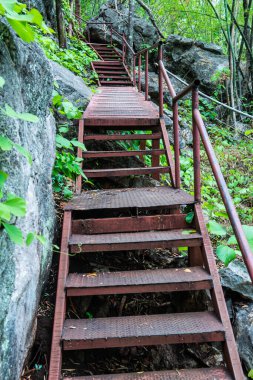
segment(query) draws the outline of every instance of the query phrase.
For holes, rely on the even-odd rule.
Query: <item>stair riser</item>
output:
[[[63,341],[63,350],[76,350],[89,349],[108,348],[127,347],[144,346],[148,346],[170,344],[183,344],[197,343],[216,342],[220,342],[224,341],[224,332],[218,332],[208,333],[183,335],[167,336],[155,336],[145,337],[121,338],[109,339],[111,340],[102,339],[82,341]],[[152,334],[152,329],[149,333]]]
[[[116,294],[133,294],[165,292],[195,291],[207,289],[212,289],[212,281],[200,281],[196,283],[190,283],[184,284],[186,283],[169,284],[149,285],[127,286],[120,286],[108,288],[90,288],[84,289],[68,288],[66,292],[68,297],[81,296],[109,295]]]
[[[183,215],[163,215],[155,216],[133,217],[109,218],[98,219],[94,219],[72,220],[72,234],[99,234],[103,233],[126,232],[139,232],[144,231],[163,230],[182,229],[192,227],[185,220],[186,215],[182,214]]]
[[[158,248],[167,249],[175,247],[197,247],[202,245],[202,239],[197,239],[185,240],[181,239],[183,240],[173,241],[152,242],[138,243],[125,243],[121,244],[121,243],[115,244],[117,243],[109,244],[100,244],[98,245],[94,244],[89,246],[84,244],[78,245],[70,245],[70,252],[73,253],[97,252],[103,252],[124,251],[133,250],[133,251],[137,250],[154,249]]]

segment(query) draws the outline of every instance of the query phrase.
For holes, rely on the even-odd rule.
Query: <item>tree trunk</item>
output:
[[[59,46],[62,48],[67,48],[66,33],[64,21],[62,10],[62,1],[60,0],[56,0],[56,9],[57,27],[58,34]]]
[[[80,0],[75,0],[75,14],[78,22],[80,25],[81,21],[80,19],[81,17],[81,5]]]

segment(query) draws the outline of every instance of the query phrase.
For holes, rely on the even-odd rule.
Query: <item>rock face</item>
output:
[[[8,137],[15,142],[20,144],[31,153],[33,160],[31,165],[15,150],[0,155],[1,169],[8,172],[9,176],[5,190],[27,199],[27,212],[26,217],[11,221],[23,230],[24,236],[29,232],[36,232],[47,238],[44,246],[35,241],[28,247],[14,245],[9,239],[4,231],[0,231],[0,266],[1,288],[0,311],[0,378],[7,380],[18,380],[27,351],[32,342],[37,308],[42,287],[45,282],[51,261],[51,247],[54,225],[54,208],[51,181],[51,173],[54,160],[54,147],[55,127],[54,118],[50,115],[48,107],[51,99],[53,86],[53,79],[48,62],[40,48],[34,44],[29,45],[24,43],[12,33],[6,24],[0,20],[0,76],[4,77],[6,82],[0,93],[0,100],[1,108],[6,102],[18,112],[28,112],[39,116],[39,122],[35,124],[21,121],[0,114],[0,134]]]
[[[186,81],[190,82],[197,78],[201,81],[202,88],[208,93],[212,93],[216,89],[216,84],[212,77],[218,72],[222,72],[224,69],[228,69],[228,60],[226,56],[222,54],[222,51],[220,47],[213,44],[206,44],[202,42],[186,38],[176,35],[171,35],[167,40],[164,49],[164,56],[167,68],[174,73],[183,77]]]
[[[55,81],[57,81],[59,87],[58,92],[65,97],[70,101],[76,106],[80,107],[85,108],[89,102],[92,95],[92,91],[90,89],[85,83],[82,78],[77,76],[72,72],[64,67],[53,61],[49,61],[52,69],[53,76]]]
[[[20,2],[26,3],[28,7],[28,9],[34,8],[38,9],[43,16],[44,19],[47,24],[49,23],[54,27],[52,28],[56,28],[56,21],[55,23],[56,17],[55,8],[55,4],[54,0],[23,0]]]
[[[221,283],[223,287],[245,298],[253,301],[253,293],[252,284],[248,273],[244,263],[238,260],[233,260],[228,266],[228,267],[220,270]]]
[[[235,329],[237,344],[238,344],[239,354],[247,370],[250,371],[253,367],[253,303],[250,303],[244,307],[239,306],[236,310],[235,325]]]
[[[91,22],[97,22],[104,23],[102,22],[112,23],[112,28],[119,33],[125,32],[126,36],[128,33],[128,9],[119,3],[117,9],[115,9],[115,1],[110,1],[101,7],[100,12],[98,17],[94,18]],[[146,45],[152,45],[156,43],[159,39],[158,33],[151,23],[146,21],[145,19],[134,15],[134,34],[133,38],[135,51],[142,49]],[[90,31],[93,41],[104,42],[110,42],[110,27],[105,25],[97,24],[91,24],[89,27]],[[120,36],[113,35],[113,43],[118,44],[122,42]]]

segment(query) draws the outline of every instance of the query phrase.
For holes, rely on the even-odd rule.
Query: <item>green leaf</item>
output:
[[[217,247],[216,253],[218,257],[226,266],[232,261],[236,258],[236,251],[231,248],[227,246],[221,245]]]
[[[247,136],[253,134],[253,129],[252,129],[245,131],[245,135]],[[252,378],[253,378],[253,377],[252,376]]]
[[[185,220],[188,224],[191,224],[194,218],[194,212],[192,211],[190,212],[186,215]]]
[[[0,219],[6,219],[4,220],[9,221],[11,217],[11,213],[9,207],[3,203],[0,203]]]
[[[5,82],[4,78],[0,76],[0,88],[2,88],[4,86]]]
[[[32,42],[35,38],[34,33],[31,27],[27,24],[25,24],[20,21],[14,20],[12,19],[7,17],[7,20],[14,30],[22,40],[28,43]]]
[[[84,144],[76,140],[71,140],[72,145],[81,149],[84,151],[85,151],[87,150]]]
[[[23,242],[23,237],[22,233],[20,229],[14,225],[9,224],[7,223],[3,223],[3,225],[9,237],[15,244],[19,245],[23,245],[24,241]]]
[[[235,235],[232,235],[228,240],[227,244],[230,245],[237,245],[237,241]]]
[[[21,113],[17,112],[11,107],[7,104],[5,104],[5,109],[2,109],[2,110],[5,115],[15,119],[18,119],[30,122],[37,123],[39,120],[37,116],[29,113]]]
[[[20,217],[25,216],[26,212],[26,202],[23,198],[17,197],[9,199],[8,200],[4,202],[4,205],[8,206],[11,213],[12,214],[15,216]]]
[[[14,146],[18,152],[24,156],[28,161],[31,166],[32,163],[32,157],[29,151],[28,151],[23,147],[18,144],[15,143]]]
[[[214,235],[221,236],[225,236],[227,233],[224,227],[220,224],[215,221],[209,221],[207,224],[208,231],[212,234]]]
[[[242,227],[244,231],[244,232],[249,244],[253,254],[253,226],[243,225]]]
[[[251,369],[248,374],[248,377],[251,379],[253,379],[253,369]]]
[[[13,147],[13,143],[9,138],[2,136],[0,136],[0,149],[2,149],[4,151],[10,151]]]
[[[2,188],[8,177],[8,174],[5,172],[1,170],[0,171],[0,188]]]
[[[28,234],[26,238],[26,245],[29,246],[31,245],[35,238],[35,234],[31,232],[29,233]]]
[[[72,147],[72,146],[71,142],[67,139],[60,135],[56,135],[56,143],[58,147],[62,148],[62,147],[67,149],[71,149]]]

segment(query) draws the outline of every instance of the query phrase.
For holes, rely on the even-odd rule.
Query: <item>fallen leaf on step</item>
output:
[[[183,271],[185,272],[193,272],[188,268]]]

